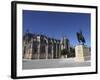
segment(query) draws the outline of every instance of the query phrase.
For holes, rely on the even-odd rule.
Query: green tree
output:
[[[68,57],[75,57],[75,49],[71,47],[70,48],[70,54],[69,52]]]
[[[67,49],[63,49],[62,51],[61,49],[61,55],[65,57],[66,57],[67,54],[68,56],[69,52]]]

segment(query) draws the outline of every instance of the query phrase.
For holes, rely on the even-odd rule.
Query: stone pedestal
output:
[[[76,55],[75,61],[78,62],[83,62],[89,60],[90,60],[90,53],[89,48],[85,45],[77,45],[75,48],[75,57]]]

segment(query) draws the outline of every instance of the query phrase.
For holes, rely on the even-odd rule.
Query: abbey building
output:
[[[70,52],[70,43],[68,39],[64,37],[60,40],[52,38],[46,37],[48,36],[38,34],[26,33],[23,37],[23,59],[56,59],[61,58],[61,50],[66,49]]]

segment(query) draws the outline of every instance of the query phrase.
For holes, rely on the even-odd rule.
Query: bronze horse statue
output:
[[[85,40],[85,39],[82,33],[82,31],[75,33],[77,34],[77,38],[80,45],[82,43],[84,46]]]

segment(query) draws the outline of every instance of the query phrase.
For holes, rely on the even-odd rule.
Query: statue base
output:
[[[91,55],[90,54],[89,48],[85,45],[79,44],[81,45],[77,45],[75,48],[75,57],[76,55],[75,61],[78,62],[83,62],[89,60],[90,60]]]

